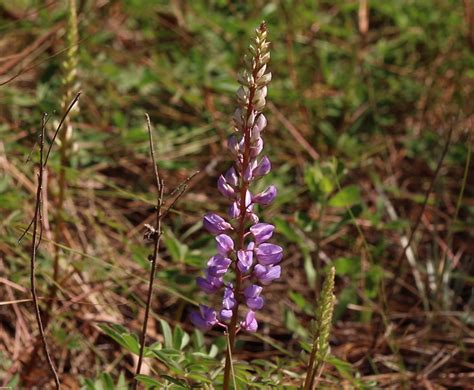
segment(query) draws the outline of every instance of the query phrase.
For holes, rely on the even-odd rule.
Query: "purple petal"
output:
[[[253,170],[252,164],[249,164],[246,169],[243,175],[243,178],[245,182],[249,182],[252,178]]]
[[[257,157],[261,152],[263,149],[263,142],[262,138],[258,138],[258,140],[251,146],[250,151],[250,156],[253,158]]]
[[[234,297],[234,292],[231,284],[230,286],[225,288],[224,292],[224,296],[222,304],[224,309],[231,309],[235,306],[236,302],[236,301]]]
[[[221,278],[227,271],[229,267],[232,262],[229,258],[227,258],[220,254],[217,255],[212,257],[211,257],[207,264],[208,268],[207,272],[210,277],[214,277]],[[209,280],[209,276],[207,279]]]
[[[222,233],[230,229],[232,229],[232,226],[221,217],[218,215],[214,213],[210,213],[206,214],[203,220],[203,224],[206,229],[212,234],[217,234]]]
[[[237,202],[231,202],[233,203],[229,206],[228,213],[229,216],[234,219],[237,218],[240,214],[240,209]]]
[[[260,114],[256,119],[254,126],[254,127],[258,127],[260,132],[262,132],[265,128],[267,125],[267,121],[266,117],[262,114]]]
[[[268,241],[272,236],[275,228],[273,225],[265,223],[257,223],[250,228],[250,230],[255,239],[256,243],[259,244],[263,242]]]
[[[190,317],[193,324],[197,327],[203,330],[210,330],[217,322],[217,317],[216,312],[212,309],[204,305],[200,305],[199,311],[196,310],[191,312]]]
[[[273,281],[280,278],[281,274],[281,268],[279,265],[273,266],[266,266],[259,264],[257,264],[254,268],[254,276],[258,279],[261,284],[266,285],[270,284]]]
[[[247,211],[249,210],[249,206],[253,203],[252,200],[252,195],[250,191],[248,190],[247,189],[245,196],[245,206]]]
[[[259,245],[256,251],[256,255],[259,263],[263,265],[272,265],[276,264],[280,262],[283,256],[283,250],[280,246],[268,243],[264,243]]]
[[[205,292],[210,293],[214,293],[219,290],[222,286],[223,282],[221,278],[214,277],[211,275],[207,275],[207,279],[200,277],[196,278],[196,282],[199,288]]]
[[[258,297],[254,298],[249,298],[246,300],[246,304],[250,309],[255,310],[260,310],[264,305],[264,299],[261,297]]]
[[[237,187],[239,183],[238,176],[234,167],[231,167],[225,174],[224,176],[227,182],[232,186]]]
[[[244,290],[244,296],[247,298],[254,298],[259,296],[263,288],[260,286],[254,284],[249,286]]]
[[[270,185],[266,190],[254,196],[253,199],[254,202],[257,203],[264,205],[268,205],[269,204],[273,201],[277,194],[277,190],[275,186],[274,185]]]
[[[227,321],[231,319],[233,314],[233,312],[232,310],[222,309],[220,312],[220,319],[223,321]]]
[[[263,298],[259,296],[263,288],[261,286],[255,285],[249,285],[244,291],[244,295],[246,298],[246,303],[249,308],[253,310],[258,310],[262,308],[264,304],[264,300]]]
[[[268,157],[264,156],[260,162],[255,168],[253,171],[253,176],[256,177],[260,177],[265,175],[269,173],[271,169],[271,163]]]
[[[233,135],[229,137],[228,142],[228,148],[232,155],[236,156],[238,155],[240,150],[239,145],[239,143],[236,136],[234,135]]]
[[[221,234],[215,237],[217,244],[217,250],[219,254],[224,255],[224,256],[230,254],[228,253],[234,250],[234,243],[231,237],[225,234]]]
[[[237,253],[238,261],[237,265],[240,271],[244,273],[248,271],[252,265],[253,263],[253,251],[245,250],[239,250]]]
[[[235,196],[235,192],[231,185],[228,184],[224,176],[222,175],[221,175],[218,180],[217,187],[220,193],[224,196],[230,198],[234,198]]]
[[[255,332],[258,328],[258,324],[255,317],[255,313],[251,310],[249,310],[246,316],[245,321],[240,322],[241,327],[249,332]]]

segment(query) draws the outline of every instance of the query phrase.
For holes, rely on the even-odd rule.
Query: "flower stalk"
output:
[[[201,329],[208,330],[217,325],[223,327],[228,335],[228,339],[223,388],[229,389],[233,352],[237,333],[242,330],[253,332],[257,331],[258,325],[255,312],[264,306],[264,298],[260,296],[264,286],[281,276],[282,247],[266,242],[273,236],[274,225],[259,222],[259,218],[256,213],[256,207],[269,205],[277,195],[276,187],[272,185],[260,193],[252,195],[251,184],[271,171],[271,163],[267,156],[259,157],[263,149],[262,135],[267,123],[262,111],[266,104],[267,86],[271,79],[271,73],[266,72],[270,57],[266,23],[262,23],[256,30],[256,36],[249,48],[249,56],[245,57],[245,68],[238,78],[240,86],[237,92],[238,107],[234,114],[235,134],[229,138],[228,148],[234,160],[234,165],[218,178],[217,187],[220,193],[230,200],[227,220],[214,213],[208,213],[204,218],[203,225],[215,237],[218,254],[209,259],[205,277],[196,279],[198,286],[204,291],[210,294],[216,294],[223,291],[222,308],[218,311],[203,305],[199,306],[201,310],[191,313],[191,321]],[[240,308],[247,307],[245,316],[240,319]]]

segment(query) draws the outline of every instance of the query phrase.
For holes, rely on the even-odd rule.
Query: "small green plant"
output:
[[[335,300],[334,290],[335,268],[331,267],[323,285],[316,312],[316,318],[314,323],[312,349],[310,355],[304,386],[304,390],[310,390],[315,388],[318,379],[321,374],[324,365],[329,352],[329,338],[332,322]]]

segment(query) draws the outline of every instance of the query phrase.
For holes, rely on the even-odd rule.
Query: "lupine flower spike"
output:
[[[256,205],[265,206],[270,204],[277,195],[277,188],[272,184],[262,192],[254,194],[251,189],[252,183],[271,172],[271,163],[267,156],[262,156],[264,142],[263,137],[267,121],[262,111],[266,104],[267,86],[271,79],[271,73],[266,71],[270,56],[266,25],[264,21],[256,31],[256,37],[249,48],[249,56],[245,58],[245,68],[238,78],[240,86],[237,92],[238,107],[233,116],[235,132],[228,140],[228,149],[235,163],[217,179],[217,187],[220,193],[229,200],[227,217],[212,213],[206,214],[203,221],[204,228],[215,236],[217,254],[210,258],[204,276],[197,279],[198,286],[206,293],[221,296],[221,307],[214,309],[201,305],[200,310],[191,313],[191,321],[198,327],[204,330],[209,330],[215,325],[219,325],[227,329],[232,349],[236,333],[242,329],[249,332],[255,332],[259,328],[255,313],[264,307],[263,287],[280,278],[281,270],[280,263],[283,257],[282,247],[269,242],[274,232],[274,226],[268,223],[260,222],[256,212]]]

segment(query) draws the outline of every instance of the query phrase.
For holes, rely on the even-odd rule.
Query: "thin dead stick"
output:
[[[26,160],[25,163],[26,165],[30,160],[32,155],[39,141],[40,136],[39,135],[37,139],[36,139],[34,144],[28,155]],[[45,125],[46,126],[49,121],[50,117],[49,116],[46,120]]]
[[[47,151],[46,157],[42,163],[42,167],[45,168],[47,164],[48,159],[56,138],[62,126],[65,121],[67,116],[74,106],[77,103],[82,92],[78,92],[69,105],[67,109],[63,115],[56,129],[50,144]],[[27,227],[18,239],[19,244],[29,230],[33,224],[34,218],[33,218]],[[41,130],[43,131],[45,127],[47,122],[44,122],[42,125],[43,129]],[[42,139],[40,134],[43,144],[44,148],[44,136]],[[45,114],[42,118],[46,118]]]
[[[67,109],[63,115],[56,129],[48,149],[45,160],[44,165],[46,166],[51,150],[54,144],[54,142],[61,128],[69,113],[77,102],[78,102],[80,96],[82,92],[80,91],[79,91],[70,103]]]
[[[46,115],[47,114],[43,114],[40,139],[40,161],[36,197],[35,210],[33,220],[33,227],[31,251],[30,266],[30,275],[31,291],[35,312],[36,319],[40,334],[41,340],[50,370],[54,378],[55,384],[57,389],[60,389],[60,381],[49,351],[43,326],[38,301],[36,290],[36,258],[38,248],[41,242],[42,234],[42,215],[41,208],[43,179],[43,175],[45,167],[43,160],[44,156],[45,121]],[[37,241],[38,224],[40,231],[39,236]]]
[[[198,174],[201,172],[198,170],[196,170],[193,174],[189,176],[172,191],[166,198],[168,199],[173,196],[179,191],[181,191],[181,190],[183,186],[187,186],[190,181]]]
[[[147,127],[148,131],[150,150],[151,158],[153,166],[156,183],[157,194],[156,217],[155,225],[152,234],[154,245],[153,254],[150,259],[151,265],[147,298],[145,310],[145,314],[140,343],[140,351],[133,388],[137,390],[138,382],[136,376],[140,375],[144,355],[148,320],[151,307],[151,301],[152,297],[154,280],[156,271],[157,260],[160,242],[162,234],[161,227],[161,223],[162,219],[161,210],[163,203],[163,198],[164,184],[162,179],[160,178],[156,162],[151,125],[151,122],[148,114],[146,114]]]

